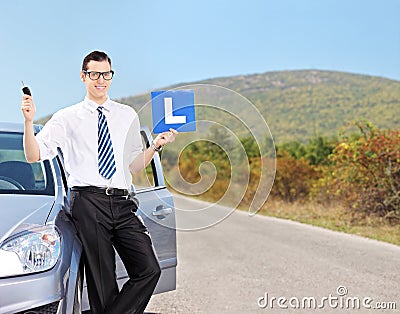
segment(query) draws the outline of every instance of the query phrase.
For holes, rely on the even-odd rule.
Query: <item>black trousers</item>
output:
[[[113,196],[85,191],[71,191],[70,200],[72,217],[83,245],[86,280],[87,284],[89,301],[92,313],[98,314],[107,313],[119,314],[136,313],[143,313],[151,297],[160,276],[161,270],[147,229],[140,219],[134,213],[137,209],[136,203],[130,197],[122,196]],[[115,256],[114,247],[120,256],[130,278],[119,291],[117,284],[115,270]]]

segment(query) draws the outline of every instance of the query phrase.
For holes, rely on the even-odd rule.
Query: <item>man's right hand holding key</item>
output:
[[[35,138],[33,124],[33,120],[36,112],[36,108],[34,104],[33,99],[31,95],[24,94],[22,98],[21,107],[22,112],[24,117],[24,131],[23,142],[26,160],[31,163],[34,162],[39,161],[40,157],[40,152],[38,144]]]
[[[33,121],[36,110],[33,100],[32,96],[24,94],[22,98],[21,107],[22,112],[24,116],[26,122],[30,121],[31,122]]]

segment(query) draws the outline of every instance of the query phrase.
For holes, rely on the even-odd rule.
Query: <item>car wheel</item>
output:
[[[82,312],[82,283],[81,272],[79,271],[77,276],[77,280],[75,288],[74,302],[73,307],[73,314],[81,314]]]

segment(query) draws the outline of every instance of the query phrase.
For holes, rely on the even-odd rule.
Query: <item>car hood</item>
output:
[[[0,244],[11,235],[34,226],[45,224],[48,215],[54,203],[54,196],[34,195],[8,195],[0,194]]]

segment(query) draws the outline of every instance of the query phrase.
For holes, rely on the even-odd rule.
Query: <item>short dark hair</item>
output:
[[[82,71],[83,71],[87,70],[87,66],[90,61],[96,61],[100,62],[103,61],[107,61],[109,62],[111,68],[111,60],[109,56],[104,52],[98,51],[93,51],[87,55],[84,59],[82,65]]]

